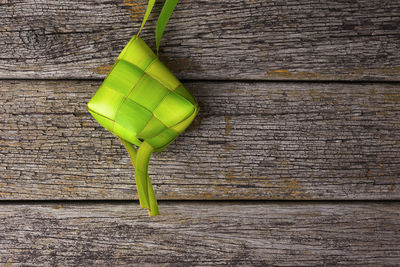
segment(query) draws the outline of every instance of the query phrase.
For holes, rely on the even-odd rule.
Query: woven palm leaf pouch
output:
[[[160,152],[178,137],[191,123],[199,111],[199,105],[191,94],[158,58],[159,45],[166,25],[179,0],[166,0],[159,16],[156,27],[156,39],[157,55],[139,36],[141,31],[154,5],[155,0],[149,0],[142,24],[137,35],[133,36],[118,57],[113,67],[97,91],[87,104],[89,111],[97,122],[120,139],[129,154],[135,170],[135,177],[139,200],[141,207],[148,209],[149,215],[152,216],[160,214],[155,194],[148,173],[149,160],[153,152]]]

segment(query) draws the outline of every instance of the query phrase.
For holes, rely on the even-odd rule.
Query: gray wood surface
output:
[[[117,139],[95,122],[86,109],[86,104],[110,69],[119,53],[139,27],[147,0],[45,1],[21,0],[0,2],[0,266],[265,266],[399,266],[400,259],[400,118],[400,2],[381,0],[334,1],[322,0],[266,1],[220,0],[181,0],[168,25],[161,45],[160,58],[196,96],[202,109],[189,129],[164,151],[152,157],[149,170],[160,205],[161,216],[151,218],[139,205],[137,198],[133,168],[127,153]],[[155,19],[161,7],[160,2],[141,35],[153,48]],[[270,200],[292,200],[280,202]]]
[[[254,1],[232,0],[213,1],[181,0],[168,25],[161,47],[161,58],[180,78],[198,79],[335,80],[400,80],[400,2],[376,0],[341,1],[320,0],[270,1],[258,0]],[[147,0],[104,1],[0,1],[0,78],[103,78],[126,43],[137,31],[144,12],[144,6]],[[152,16],[142,36],[149,44],[153,43],[155,16]]]
[[[140,210],[137,203],[95,204],[86,203],[76,204],[55,203],[43,204],[4,204],[0,206],[0,262],[6,266],[100,266],[127,266],[147,264],[154,264],[158,266],[221,266],[341,266],[345,265],[362,266],[397,266],[400,261],[400,203],[341,203],[337,204],[321,203],[264,203],[162,202],[160,206],[162,216],[149,218],[145,210]]]
[[[378,83],[285,83],[257,82],[244,83],[232,82],[187,82],[186,86],[194,93],[199,102],[201,110],[195,123],[166,150],[153,156],[150,165],[150,173],[158,199],[384,199],[400,199],[400,84]],[[11,81],[0,81],[0,199],[136,199],[137,195],[134,181],[134,172],[127,153],[117,139],[99,125],[86,110],[86,103],[99,86],[101,81]]]

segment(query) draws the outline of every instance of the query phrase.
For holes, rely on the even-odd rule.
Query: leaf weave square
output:
[[[134,36],[125,47],[118,57],[112,69],[88,104],[88,109],[95,119],[104,127],[115,135],[129,142],[138,146],[145,140],[158,152],[166,147],[181,133],[188,127],[199,111],[198,103],[190,93],[159,59],[141,38]]]

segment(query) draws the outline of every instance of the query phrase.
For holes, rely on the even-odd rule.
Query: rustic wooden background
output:
[[[290,1],[200,0],[181,0],[169,23],[161,45],[160,57],[194,94],[202,110],[189,129],[164,151],[151,157],[150,173],[160,204],[161,216],[151,218],[138,205],[134,174],[128,155],[118,140],[96,123],[85,108],[87,102],[99,86],[119,53],[138,28],[145,10],[146,0],[60,1],[2,0],[0,6],[0,262],[3,266],[126,266],[134,264],[171,265],[291,265],[341,265],[398,266],[400,258],[400,2],[376,0],[296,0]],[[160,9],[159,3],[141,37],[153,45],[155,20]]]

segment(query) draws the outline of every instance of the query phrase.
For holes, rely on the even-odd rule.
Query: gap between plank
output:
[[[297,204],[301,205],[322,204],[356,204],[387,203],[400,203],[400,200],[396,199],[378,200],[310,200],[244,200],[234,199],[232,200],[158,200],[158,203],[194,203],[203,204],[207,203],[244,204],[255,204],[259,205],[274,204]],[[93,200],[64,200],[60,200],[0,200],[0,205],[17,205],[32,204],[37,205],[58,203],[63,204],[76,204],[80,205],[89,204],[107,204],[122,205],[135,204],[139,205],[139,200],[109,200],[105,199]]]
[[[400,84],[400,81],[394,80],[298,80],[294,79],[278,80],[273,80],[251,79],[190,79],[178,79],[183,83],[199,82],[204,83],[212,83],[210,82],[219,83],[330,83],[353,84],[371,83],[376,84]],[[61,81],[59,82],[68,81],[80,81],[95,82],[102,81],[107,77],[101,78],[53,78],[55,79],[47,78],[6,78],[2,77],[4,78],[0,78],[0,82],[3,81]]]

